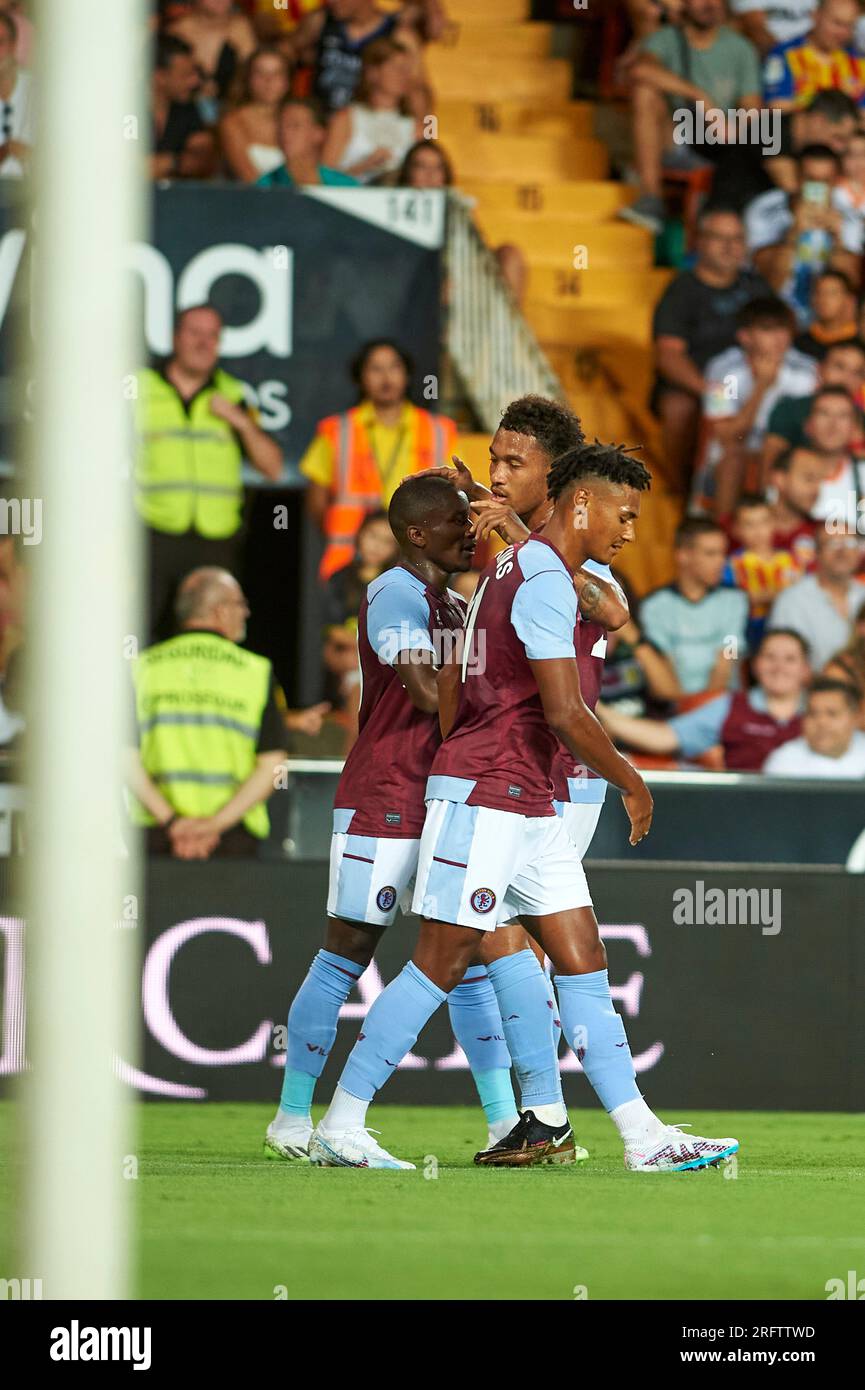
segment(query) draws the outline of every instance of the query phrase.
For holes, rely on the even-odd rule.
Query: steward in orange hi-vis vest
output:
[[[448,463],[455,446],[457,426],[449,417],[434,414],[406,402],[389,460],[378,455],[372,435],[376,430],[375,412],[369,401],[346,412],[321,419],[309,455],[324,444],[332,462],[329,484],[330,499],[324,518],[325,549],[319,573],[322,581],[351,562],[355,551],[355,538],[365,515],[370,511],[385,507],[402,479],[432,467],[441,467]],[[315,479],[317,470],[302,466],[302,470]]]

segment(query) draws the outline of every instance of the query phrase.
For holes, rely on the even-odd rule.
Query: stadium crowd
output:
[[[631,600],[631,619],[609,638],[599,715],[620,745],[645,766],[697,766],[801,776],[865,776],[865,143],[865,23],[854,0],[622,0],[631,25],[615,73],[632,106],[634,199],[619,215],[660,235],[671,220],[670,189],[692,184],[701,190],[701,208],[686,229],[690,244],[655,307],[653,409],[663,440],[655,471],[686,498],[671,557],[672,583]],[[373,0],[160,0],[151,7],[150,173],[154,180],[217,180],[272,189],[306,185],[452,187],[456,177],[446,144],[427,137],[426,117],[437,109],[423,54],[453,23],[438,0],[379,5]],[[211,304],[179,314],[171,356],[139,372],[135,501],[148,543],[150,638],[159,645],[194,627],[237,645],[243,571],[243,461],[274,483],[283,471],[279,451],[245,401],[243,384],[220,367],[221,317]],[[270,670],[241,763],[260,789],[260,767],[285,749],[342,754],[354,738],[359,698],[355,621],[365,586],[396,559],[385,512],[402,477],[448,461],[456,445],[454,422],[411,401],[411,341],[370,340],[350,367],[359,394],[356,408],[321,420],[300,464],[307,515],[323,534],[322,702],[291,711]],[[0,0],[0,176],[24,176],[34,138],[29,64],[38,39],[20,0]],[[11,548],[0,577],[5,742],[19,736],[12,654],[21,641],[21,552]],[[490,247],[517,305],[526,287],[526,261],[520,246]],[[139,755],[135,782],[156,821],[177,819],[170,786],[153,789]],[[192,858],[221,836],[183,825],[153,842]],[[176,471],[184,433],[194,434],[198,473],[210,480],[209,492],[181,488]],[[262,825],[241,796],[233,825]],[[470,597],[472,573],[458,585]]]

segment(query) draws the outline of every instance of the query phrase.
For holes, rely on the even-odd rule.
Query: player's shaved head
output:
[[[439,477],[420,477],[406,479],[395,491],[388,510],[388,520],[394,535],[402,548],[406,545],[408,528],[413,526],[424,527],[438,520],[452,508],[455,494],[453,486],[447,479]]]

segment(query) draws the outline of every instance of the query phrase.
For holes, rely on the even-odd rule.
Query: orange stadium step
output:
[[[506,91],[511,99],[533,100],[542,106],[545,102],[566,100],[571,96],[572,68],[567,60],[504,58],[494,60],[462,57],[440,44],[426,52],[426,66],[434,91],[450,98],[476,99],[478,93],[490,90],[492,79],[496,89]]]
[[[459,186],[462,191],[477,199],[480,209],[491,214],[526,214],[526,226],[530,219],[567,218],[573,221],[602,222],[614,217],[620,208],[634,202],[635,190],[627,185],[610,181],[557,181],[524,183],[512,181],[499,182],[460,178]]]
[[[531,58],[543,58],[551,56],[552,25],[545,23],[515,23],[501,22],[492,27],[488,22],[464,21],[461,11],[454,14],[455,23],[452,38],[448,35],[439,46],[461,55],[466,54],[477,56],[487,61],[504,57]]]
[[[525,315],[541,342],[586,347],[605,347],[622,342],[642,345],[647,352],[650,339],[653,304],[617,304],[562,307],[530,300],[525,305]]]
[[[459,0],[458,6],[451,7],[450,16],[460,22],[497,25],[508,23],[517,23],[529,20],[531,7],[530,0]]]
[[[560,141],[542,137],[494,135],[483,132],[455,145],[454,154],[458,174],[478,178],[487,174],[495,179],[511,173],[515,178],[533,177],[558,179],[603,178],[608,168],[608,151],[601,141],[590,139]]]
[[[474,216],[489,245],[511,242],[520,247],[530,264],[551,264],[562,270],[574,269],[575,247],[586,249],[578,254],[585,262],[584,268],[636,269],[652,267],[654,247],[650,233],[621,221],[575,224],[573,218],[539,218],[528,215],[490,213],[479,206]]]
[[[595,343],[586,350],[578,345],[567,345],[542,341],[540,345],[571,400],[578,399],[584,404],[596,395],[595,380],[598,372],[593,362],[600,361],[605,367],[614,359],[616,368],[621,378],[628,383],[627,400],[630,408],[639,412],[648,411],[648,402],[654,375],[653,362],[645,344],[641,342],[620,342],[609,348],[603,343]],[[653,438],[658,429],[647,420],[640,437]]]
[[[541,265],[530,268],[528,288],[528,297],[535,301],[564,306],[621,304],[649,302],[653,307],[673,275],[671,270],[641,268],[616,270],[605,268],[595,268],[583,270],[563,269],[549,265]]]
[[[446,145],[452,133],[471,136],[478,132],[506,135],[543,135],[560,139],[593,138],[594,114],[591,104],[580,102],[545,103],[543,107],[522,101],[454,100],[444,96],[436,102],[435,114],[438,119],[439,137]]]

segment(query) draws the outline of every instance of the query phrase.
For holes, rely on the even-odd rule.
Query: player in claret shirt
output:
[[[363,685],[358,738],[347,760],[336,793],[326,940],[292,1004],[288,1018],[288,1048],[280,1105],[264,1139],[266,1156],[305,1160],[312,1127],[310,1111],[314,1088],[336,1036],[340,1008],[372,958],[383,929],[392,924],[399,904],[408,909],[425,812],[424,793],[430,765],[441,740],[435,667],[446,655],[451,638],[461,635],[465,613],[461,598],[445,587],[449,573],[468,570],[475,545],[467,498],[437,477],[411,478],[396,491],[388,516],[402,552],[402,563],[378,578],[368,590],[359,615],[358,632]],[[456,1038],[467,1056],[490,1129],[488,1144],[508,1133],[518,1118],[510,1076],[511,1063],[495,993],[483,962],[474,962],[453,995],[451,1018]],[[522,970],[518,993],[521,1002],[527,989],[546,997],[543,973],[533,955],[530,971]],[[502,932],[495,943],[496,955],[520,949]]]
[[[541,533],[501,553],[482,575],[468,617],[461,667],[447,666],[439,680],[440,715],[446,735],[431,768],[413,906],[423,919],[414,958],[376,1000],[343,1072],[333,1103],[309,1143],[310,1159],[319,1165],[405,1166],[390,1156],[362,1157],[367,1106],[464,972],[482,934],[519,915],[554,964],[564,1033],[624,1140],[626,1165],[633,1170],[660,1171],[707,1166],[737,1150],[736,1140],[706,1140],[666,1125],[649,1109],[639,1092],[622,1020],[612,1006],[605,956],[582,867],[552,802],[551,769],[558,737],[580,764],[592,767],[620,790],[631,824],[631,844],[641,841],[651,825],[652,799],[637,771],[616,751],[581,697],[574,641],[577,610],[574,575],[588,557],[607,565],[631,538],[649,473],[623,450],[595,444],[579,446],[555,462],[548,481],[555,512]],[[574,1139],[562,1105],[560,1114],[540,1118],[528,1108],[502,1144],[515,1157],[542,1152],[549,1163],[565,1156]],[[472,667],[483,632],[486,664]],[[551,1048],[548,1065],[558,1066]]]

